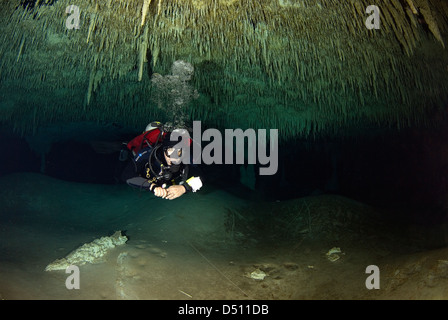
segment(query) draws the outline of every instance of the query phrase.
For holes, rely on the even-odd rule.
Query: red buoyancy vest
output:
[[[161,130],[157,128],[145,132],[131,140],[127,145],[127,148],[132,151],[133,151],[135,155],[137,153],[142,149],[149,146],[153,146],[157,143],[157,139],[159,138],[159,142],[161,142],[166,134],[167,133],[162,133],[164,134],[160,135]]]

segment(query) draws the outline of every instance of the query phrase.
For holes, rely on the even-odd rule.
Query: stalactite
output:
[[[409,7],[414,15],[418,15],[418,11],[414,3],[413,4],[413,0],[406,0],[407,4],[408,2]]]
[[[88,29],[88,33],[86,43],[89,43],[90,38],[93,31],[95,27],[96,19],[96,15],[95,13],[91,13],[90,18],[90,24]]]
[[[427,1],[422,1],[419,3],[420,5],[419,9],[425,20],[428,25],[429,30],[431,31],[434,36],[441,44],[445,49],[445,44],[439,29],[438,24],[431,8],[431,7],[430,3],[426,0]]]
[[[149,9],[150,3],[151,5],[151,0],[144,0],[144,2],[142,8],[141,27],[142,26],[144,26],[146,19],[147,14]]]
[[[146,62],[146,58],[148,45],[148,31],[149,29],[148,25],[146,25],[142,41],[140,45],[139,60],[139,64],[138,81],[141,81],[143,76],[144,63]]]
[[[86,20],[90,19],[86,42],[71,41],[69,47],[72,53],[56,60],[54,67],[59,74],[75,69],[86,70],[89,83],[87,94],[89,104],[99,83],[97,79],[107,79],[113,83],[131,78],[142,80],[147,47],[151,48],[153,68],[162,72],[176,59],[187,56],[199,65],[206,59],[223,68],[222,74],[226,76],[218,81],[210,81],[206,72],[198,82],[229,115],[216,121],[224,125],[227,120],[236,116],[232,106],[255,105],[263,109],[258,112],[264,119],[268,113],[266,104],[288,106],[306,120],[297,121],[297,125],[289,125],[284,131],[291,135],[299,133],[315,134],[314,130],[333,130],[338,125],[344,125],[355,121],[358,112],[372,117],[372,122],[396,122],[387,117],[402,117],[401,125],[409,124],[409,111],[415,119],[437,98],[430,98],[426,101],[415,99],[417,95],[409,90],[413,85],[431,97],[439,96],[446,85],[440,83],[444,76],[432,76],[429,68],[420,68],[421,63],[413,58],[415,54],[421,54],[420,48],[423,28],[416,18],[420,13],[426,22],[435,20],[430,30],[442,45],[448,26],[440,14],[446,11],[447,5],[437,0],[378,0],[383,13],[381,32],[367,31],[360,16],[364,17],[368,0],[327,1],[320,7],[308,0],[301,9],[285,6],[273,10],[266,2],[246,1],[187,1],[169,0],[153,3],[149,0],[139,1],[105,1],[104,8],[96,11],[97,0],[79,0]],[[20,27],[6,33],[0,50],[2,64],[0,78],[10,74],[10,79],[23,80],[23,92],[30,91],[27,84],[34,87],[77,88],[80,82],[74,76],[59,82],[49,71],[45,85],[41,80],[42,69],[38,68],[38,78],[30,76],[30,66],[38,60],[27,50],[53,52],[55,48],[47,49],[48,42],[28,31],[28,25],[56,39],[63,26],[54,22],[63,20],[64,3],[57,1],[54,5],[38,7],[34,20],[21,9],[13,11],[5,20],[12,24],[16,21]],[[104,94],[103,85],[96,95],[96,101],[104,110],[104,119],[123,113],[125,108],[112,109],[110,102],[119,99],[126,101],[131,94]],[[376,109],[370,104],[371,98],[381,100],[386,94],[402,100],[403,105]],[[26,63],[20,64],[20,69],[12,67],[10,62],[18,61],[17,49],[26,38]],[[191,113],[197,116],[211,119],[220,113],[212,108],[203,108]],[[87,117],[92,118],[103,113],[95,108]],[[137,99],[131,99],[130,104],[136,108],[140,107]],[[253,125],[268,125],[270,121],[263,119]],[[274,123],[282,123],[285,116],[280,114]],[[151,25],[149,35],[145,36],[144,27]],[[69,35],[75,40],[80,36],[80,32]],[[71,120],[83,115],[79,113],[70,115]],[[413,109],[419,100],[423,103],[419,109]],[[38,123],[45,123],[45,117],[41,115]],[[95,66],[94,55],[101,53]],[[439,85],[428,88],[429,84],[437,81]],[[405,67],[406,63],[415,64],[415,68]],[[100,78],[98,69],[106,70]],[[131,72],[136,66],[138,73]],[[430,14],[424,10],[430,7]],[[376,50],[383,47],[389,50]]]
[[[17,56],[16,61],[17,62],[19,62],[20,58],[21,57],[24,44],[25,40],[25,38],[23,35],[21,42]]]
[[[92,68],[90,72],[89,78],[88,89],[86,99],[86,105],[88,106],[90,103],[91,98],[94,87],[95,76],[96,70],[96,66],[98,58],[98,54],[96,54],[94,58],[94,60]]]

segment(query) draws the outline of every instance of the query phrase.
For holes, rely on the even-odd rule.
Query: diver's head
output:
[[[164,155],[168,165],[180,165],[180,164],[182,161],[182,149],[177,149],[173,147],[168,147],[170,148],[164,149]]]
[[[164,139],[162,143],[163,152],[168,165],[180,165],[183,159],[189,154],[190,142],[190,137],[188,131],[184,129],[176,129],[172,132],[167,134]]]

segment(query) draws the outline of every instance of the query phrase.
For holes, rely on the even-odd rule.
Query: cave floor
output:
[[[415,226],[393,227],[374,223],[371,209],[349,199],[333,196],[316,197],[265,206],[266,212],[260,212],[257,205],[245,211],[246,201],[219,190],[209,190],[173,201],[166,201],[119,186],[87,185],[62,181],[39,175],[14,174],[0,179],[0,198],[4,210],[0,222],[0,298],[9,300],[26,299],[84,299],[207,300],[254,300],[415,299],[448,299],[448,249],[445,242],[446,227],[428,230],[417,230]],[[46,265],[64,256],[84,243],[110,234],[121,229],[129,239],[127,243],[110,250],[101,263],[80,265],[80,289],[67,289],[66,280],[70,275],[62,271],[44,271]],[[369,266],[377,266],[378,273],[365,273]],[[378,284],[380,288],[367,288],[367,284]],[[333,248],[339,248],[340,252],[327,254]],[[377,283],[370,277],[377,274]]]

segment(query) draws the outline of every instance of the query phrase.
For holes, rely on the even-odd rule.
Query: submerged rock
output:
[[[83,245],[79,248],[73,251],[64,258],[56,260],[45,267],[45,271],[64,270],[71,265],[81,266],[87,263],[93,263],[91,264],[99,263],[103,262],[103,257],[107,254],[109,250],[115,248],[116,246],[125,244],[128,239],[127,237],[122,235],[120,231],[116,231],[112,236],[108,237],[102,237],[91,242]]]

